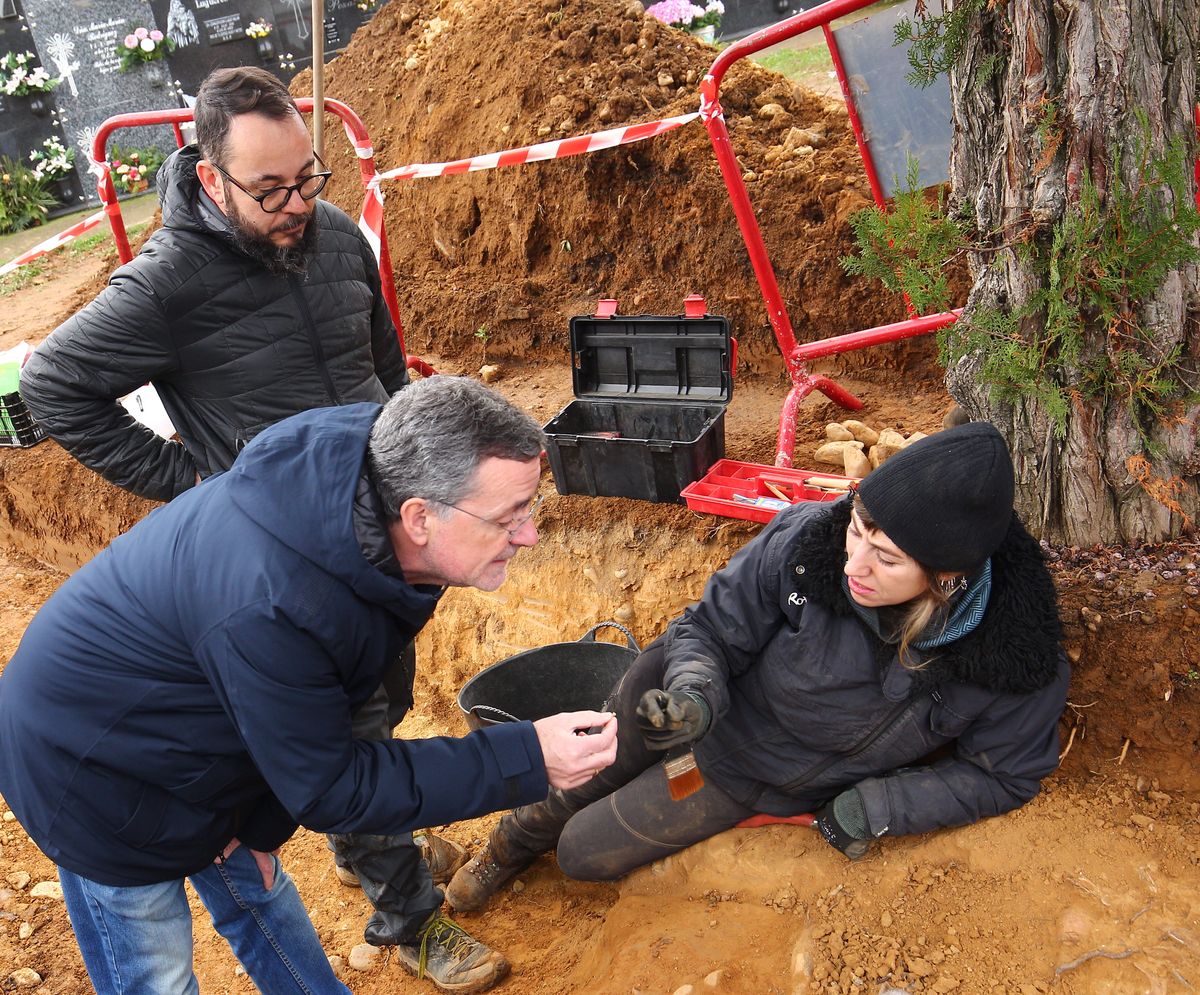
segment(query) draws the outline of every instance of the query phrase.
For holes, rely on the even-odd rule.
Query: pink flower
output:
[[[143,39],[147,38],[149,34],[148,30],[144,27],[139,27],[135,29],[134,35],[139,39]]]
[[[158,42],[163,40],[164,36],[162,32],[156,29],[149,31],[149,36],[153,41]]]
[[[136,36],[131,34],[124,37],[124,46],[129,49],[137,48],[138,40]]]

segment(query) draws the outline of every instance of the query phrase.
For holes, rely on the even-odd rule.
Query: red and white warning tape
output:
[[[0,277],[70,242],[99,224],[105,219],[105,212],[101,210],[85,218],[63,231],[43,241],[0,267]]]
[[[676,117],[502,151],[451,162],[408,165],[377,174],[371,181],[373,187],[385,180],[423,178],[456,174],[567,157],[632,143],[654,137],[689,123],[700,116],[697,112]]]

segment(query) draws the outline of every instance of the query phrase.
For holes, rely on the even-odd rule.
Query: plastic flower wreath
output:
[[[164,37],[163,33],[156,29],[149,29],[139,26],[126,36],[117,48],[121,71],[126,72],[138,65],[162,59],[173,47],[173,43]]]
[[[33,52],[15,53],[10,51],[0,58],[0,92],[12,96],[22,96],[30,93],[49,92],[57,85],[58,79],[50,76],[43,67],[32,65],[36,57]]]
[[[75,156],[74,150],[63,145],[56,136],[43,141],[43,150],[31,150],[28,157],[33,165],[33,172],[40,180],[53,181],[68,175],[72,169]]]
[[[251,21],[245,30],[245,34],[252,39],[259,39],[266,38],[272,31],[272,24],[264,20],[258,21]]]

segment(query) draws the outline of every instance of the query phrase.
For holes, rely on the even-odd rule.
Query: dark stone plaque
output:
[[[163,59],[120,72],[118,44],[139,25],[151,29],[157,27],[149,3],[139,0],[24,0],[25,18],[48,71],[63,78],[53,94],[65,140],[76,150],[76,165],[85,175],[95,133],[106,119],[116,114],[178,107],[178,96],[171,81],[169,65]],[[145,147],[154,145],[167,152],[176,146],[169,126],[122,129],[109,140],[123,147]],[[89,178],[83,185],[89,200],[96,203],[94,184]]]

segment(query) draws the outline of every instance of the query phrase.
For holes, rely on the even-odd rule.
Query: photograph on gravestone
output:
[[[891,197],[906,181],[908,155],[919,163],[919,187],[923,189],[949,180],[949,159],[952,130],[950,92],[945,74],[940,75],[926,88],[915,87],[904,78],[911,71],[905,47],[895,45],[895,26],[902,18],[913,18],[917,0],[908,0],[838,28],[832,32],[848,78],[851,95],[862,124],[869,154],[885,197]]]
[[[148,32],[162,30],[147,0],[21,0],[31,34],[40,51],[45,52],[51,69],[63,79],[55,91],[55,103],[64,138],[76,152],[78,171],[83,175],[92,152],[92,142],[102,124],[113,115],[179,107],[180,101],[167,58],[133,63],[122,72],[121,53],[125,38],[141,27]],[[107,143],[125,149],[148,149],[165,156],[176,147],[172,130],[166,125],[121,129]],[[90,178],[81,185],[89,203],[99,202]]]

